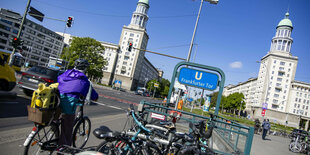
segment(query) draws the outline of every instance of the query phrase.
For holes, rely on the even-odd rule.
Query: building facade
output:
[[[310,101],[310,83],[295,81],[295,75],[298,61],[298,57],[292,55],[291,48],[293,41],[291,35],[293,28],[292,22],[289,18],[289,13],[285,13],[285,18],[281,20],[276,28],[275,36],[272,39],[269,52],[260,61],[261,64],[257,78],[253,78],[237,85],[230,85],[225,87],[223,95],[228,95],[237,92],[244,93],[246,105],[246,110],[250,112],[255,118],[262,117],[261,114],[262,104],[267,103],[266,117],[283,124],[298,127],[299,125],[308,130],[308,126],[310,118],[309,99]]]
[[[149,37],[146,31],[146,26],[148,18],[147,13],[149,8],[149,4],[148,0],[139,0],[135,11],[133,12],[130,24],[127,26],[123,26],[121,36],[118,44],[100,41],[103,46],[104,46],[105,50],[102,56],[106,59],[107,63],[103,69],[103,77],[100,82],[107,85],[112,85],[114,81],[122,81],[122,88],[129,90],[134,90],[138,87],[144,87],[147,81],[155,79],[160,80],[163,75],[163,71],[159,70],[155,67],[152,64],[145,56],[144,50],[146,49]],[[66,44],[70,45],[73,36],[59,32],[56,33],[63,35]],[[127,49],[130,43],[133,45],[131,50]]]
[[[159,73],[163,72],[158,71],[145,56],[145,49],[146,49],[149,37],[146,30],[146,27],[148,19],[149,1],[147,0],[139,0],[137,4],[136,10],[133,12],[130,24],[127,26],[123,26],[122,31],[118,45],[107,43],[102,42],[102,45],[106,48],[104,56],[107,61],[108,61],[108,65],[104,69],[104,76],[102,80],[102,83],[110,85],[116,80],[122,82],[122,87],[129,90],[135,90],[139,86],[144,86],[146,81],[154,79],[159,79]],[[133,45],[131,50],[127,49],[130,43]]]
[[[25,62],[32,66],[37,65],[42,66],[46,66],[50,57],[57,57],[61,52],[63,48],[63,37],[60,35],[30,20],[26,19],[23,28],[20,38],[24,41],[21,54],[25,57]],[[1,8],[0,9],[0,49],[5,49],[13,52],[13,48],[10,43],[13,38],[16,37],[20,26],[20,20],[22,17],[21,15],[15,12]]]

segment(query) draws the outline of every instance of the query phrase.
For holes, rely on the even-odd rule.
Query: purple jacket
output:
[[[74,114],[77,104],[80,95],[86,97],[87,94],[89,89],[90,83],[87,78],[85,74],[77,70],[73,69],[72,70],[68,70],[59,76],[58,77],[58,81],[59,85],[58,87],[60,94],[60,96],[61,100],[60,105],[64,113],[70,114]],[[96,91],[92,88],[91,99],[92,100],[94,100],[98,99],[98,95]]]

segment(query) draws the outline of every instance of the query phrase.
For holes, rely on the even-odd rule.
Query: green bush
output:
[[[251,126],[253,127],[255,123],[254,121],[248,119],[243,117],[239,118],[239,117],[240,116],[229,113],[225,113],[223,114],[219,114],[219,116],[223,117],[229,120],[235,121],[236,122],[247,126]],[[291,127],[288,127],[277,123],[270,122],[271,126],[271,130],[276,131],[283,131],[283,130],[289,133],[295,128]],[[200,115],[202,115],[202,109],[193,109],[192,112],[193,113]],[[187,112],[190,112],[190,108],[183,107],[183,110]],[[203,112],[203,115],[209,117],[209,112]],[[211,113],[215,111],[210,109]],[[231,117],[231,116],[235,116],[236,117]]]

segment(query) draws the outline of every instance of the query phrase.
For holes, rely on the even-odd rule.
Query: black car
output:
[[[39,66],[35,66],[24,72],[23,71],[20,81],[18,82],[18,86],[23,89],[23,91],[27,96],[31,96],[34,90],[35,90],[38,88],[38,84],[41,83],[47,83],[49,84],[57,82],[57,77],[65,71],[53,69],[54,68],[48,68]]]

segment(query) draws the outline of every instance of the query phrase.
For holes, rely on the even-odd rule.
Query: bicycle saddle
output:
[[[94,136],[98,138],[99,139],[110,138],[120,135],[120,132],[115,132],[111,131],[108,127],[104,126],[101,126],[101,127],[94,130],[93,132]]]

